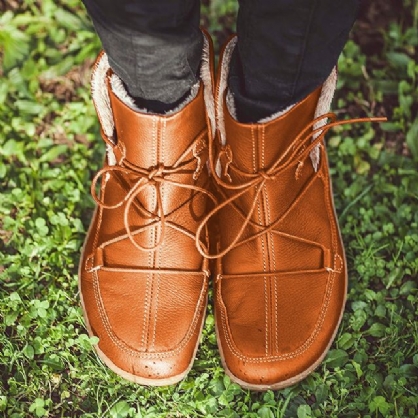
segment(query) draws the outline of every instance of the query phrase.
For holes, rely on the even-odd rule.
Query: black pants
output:
[[[244,122],[253,122],[270,115],[300,100],[322,84],[335,64],[348,36],[356,16],[360,0],[239,0],[240,6],[237,23],[238,45],[232,60],[229,82],[229,86],[236,100],[238,118]],[[199,0],[83,0],[93,21],[113,69],[125,83],[131,95],[154,111],[164,111],[182,99],[197,80],[203,39],[199,30],[200,12]]]

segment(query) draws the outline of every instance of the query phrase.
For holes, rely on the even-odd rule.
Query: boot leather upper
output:
[[[215,285],[215,307],[218,342],[225,365],[236,380],[245,386],[264,389],[285,386],[312,369],[325,354],[336,332],[344,305],[347,281],[344,254],[333,204],[326,153],[322,138],[317,139],[319,146],[319,163],[315,170],[309,155],[318,149],[309,149],[312,140],[307,129],[307,135],[300,135],[313,121],[321,92],[319,88],[283,115],[265,123],[241,124],[230,114],[226,101],[226,89],[220,88],[221,80],[226,75],[219,72],[217,83],[218,90],[217,109],[223,112],[216,117],[222,122],[223,141],[219,131],[213,166],[217,166],[216,183],[221,202],[229,202],[216,210],[220,233],[218,254],[229,248],[217,262]],[[220,64],[221,71],[228,65],[223,57]]]
[[[158,384],[159,379],[167,384],[184,374],[191,365],[199,338],[207,300],[208,276],[208,264],[198,252],[193,238],[198,224],[206,212],[211,196],[207,192],[209,179],[205,165],[208,157],[208,124],[205,107],[203,81],[195,98],[178,112],[164,116],[139,112],[129,107],[114,94],[110,84],[111,70],[106,73],[105,81],[114,125],[112,138],[101,132],[108,148],[108,157],[98,179],[96,189],[93,193],[99,203],[86,240],[80,267],[80,287],[87,323],[92,334],[99,337],[98,347],[104,359],[127,378],[143,383]],[[202,237],[202,245],[207,245],[206,237]]]

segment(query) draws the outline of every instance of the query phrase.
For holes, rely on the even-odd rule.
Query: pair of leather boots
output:
[[[234,104],[227,85],[230,58],[237,38],[230,39],[224,48],[215,82],[211,41],[206,33],[200,80],[180,107],[164,115],[153,114],[137,108],[118,77],[111,72],[105,53],[100,55],[93,69],[92,94],[107,150],[104,166],[94,178],[91,191],[97,206],[83,250],[80,267],[80,292],[88,333],[99,338],[96,349],[101,359],[116,373],[128,380],[146,385],[168,385],[180,381],[192,367],[204,323],[210,277],[213,281],[217,341],[223,365],[230,378],[245,388],[256,390],[278,389],[291,385],[307,376],[323,359],[335,337],[344,307],[347,283],[346,263],[334,208],[323,136],[336,123],[333,114],[328,113],[336,82],[335,70],[320,88],[286,111],[254,124],[239,124],[234,115]]]

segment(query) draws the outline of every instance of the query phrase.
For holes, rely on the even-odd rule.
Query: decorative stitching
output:
[[[98,243],[99,233],[100,228],[102,221],[103,209],[100,207],[98,223],[98,225],[96,229],[96,232],[93,245],[93,250],[94,252],[96,248]],[[104,179],[101,186],[101,197],[103,194],[103,201],[105,198],[105,184],[103,184],[108,182],[106,181],[108,180]]]
[[[225,339],[230,350],[233,355],[243,361],[253,363],[265,363],[285,360],[296,357],[304,353],[313,343],[320,332],[321,331],[328,308],[334,282],[335,275],[334,271],[332,274],[328,272],[328,279],[326,289],[324,295],[325,299],[317,322],[312,333],[300,348],[288,354],[275,356],[270,356],[266,358],[248,357],[239,352],[234,343],[229,333],[226,325],[227,321],[226,314],[226,307],[222,299],[219,300],[221,307],[222,326],[224,333]]]
[[[120,151],[121,155],[121,157],[119,161],[118,160],[118,165],[121,165],[125,159],[126,157],[126,149],[125,145],[121,142],[119,141],[116,146],[116,148]]]
[[[268,322],[269,313],[268,298],[268,293],[267,278],[265,275],[264,280],[264,288],[265,310],[265,353],[268,357],[269,343],[269,331]],[[256,144],[254,132],[254,128],[255,127],[251,126],[251,132],[253,148],[253,166],[254,174],[257,170],[256,155]],[[263,271],[266,272],[266,261],[265,250],[264,237],[260,237],[261,241],[262,253],[263,267]],[[262,223],[261,212],[261,203],[258,198],[257,206],[258,218],[258,222],[261,226]],[[262,151],[262,165],[264,169],[263,161],[264,156]],[[254,189],[257,193],[258,186]]]
[[[156,323],[151,322],[153,312],[154,305],[153,307],[155,280],[155,274],[151,274],[150,281],[150,296],[148,316],[147,339],[147,347],[151,349],[152,343],[152,338],[150,343],[150,334],[154,335]],[[153,154],[153,163],[155,166],[158,162],[160,155],[161,136],[161,132],[160,125],[158,117],[155,114],[153,117],[153,142],[152,146]],[[150,229],[149,246],[154,246],[156,243],[158,231],[157,226]],[[156,268],[156,256],[155,252],[150,252],[150,261],[152,268]],[[156,196],[153,189],[152,196],[152,208],[154,208],[156,204]],[[155,319],[155,313],[154,315],[154,321]]]
[[[313,331],[303,345],[298,349],[285,355],[277,356],[271,356],[267,358],[256,358],[248,357],[239,352],[234,343],[228,331],[226,307],[222,299],[220,300],[221,308],[222,326],[227,344],[232,354],[236,357],[244,361],[252,363],[261,363],[279,361],[297,357],[305,352],[313,343],[320,332],[323,326],[326,314],[327,313],[334,284],[334,282],[339,271],[328,271],[328,280],[324,295],[324,299],[318,319]],[[327,207],[328,219],[330,219],[332,238],[331,236],[334,253],[334,260],[341,259],[336,250],[337,245],[336,240],[336,231],[333,213],[329,198],[330,194],[329,182],[325,173],[326,179],[319,175],[324,185],[325,191],[325,200]],[[282,219],[285,217],[311,186],[316,176],[314,175],[308,186],[302,192],[285,213]],[[324,159],[320,158],[320,165]],[[323,170],[318,170],[318,174]]]
[[[143,326],[142,335],[142,340],[141,338],[142,345],[145,351],[147,344],[146,337],[147,323],[146,318],[147,320],[147,312],[149,308],[148,306],[149,302],[149,283],[151,276],[151,274],[147,274],[146,285],[145,297],[144,304]]]
[[[205,139],[201,138],[198,142],[197,141],[194,147],[194,150],[196,154],[200,154],[203,150],[207,148],[207,144]],[[205,136],[206,138],[206,135]]]
[[[344,266],[344,263],[342,258],[339,254],[335,254],[334,257],[334,271],[338,273],[341,273]]]
[[[96,231],[92,247],[92,255],[90,256],[93,256],[96,250],[98,242],[99,232],[102,221],[103,209],[102,207],[99,207],[98,220],[97,224]],[[103,199],[104,201],[105,188],[103,183],[104,183],[108,182],[105,180],[102,181],[101,190],[101,197],[103,194]],[[93,267],[93,263],[90,269],[86,268],[87,271],[92,271]],[[86,259],[86,263],[87,265],[87,261]]]
[[[274,304],[275,310],[271,309],[272,327],[274,326],[274,329],[270,330],[273,336],[276,353],[278,350],[278,302],[277,287],[277,283],[276,276],[272,278],[269,278],[270,286],[270,293],[271,291],[271,282],[273,278],[274,285]],[[269,226],[271,222],[270,212],[270,208],[267,190],[267,184],[264,184],[263,189],[263,194],[265,202],[265,211],[267,219]],[[267,240],[267,244],[270,240],[271,247],[271,251],[268,253],[272,255],[273,271],[277,271],[276,265],[276,261],[274,243],[274,239],[273,232],[269,232],[269,240]],[[265,169],[265,125],[262,125],[262,168]]]
[[[152,304],[153,280],[154,276],[152,272],[147,275],[146,290],[146,300],[144,308],[144,328],[143,332],[144,350],[147,350],[149,343],[149,335],[151,323],[150,322],[152,308]],[[157,124],[158,120],[156,115],[153,115],[152,120],[152,163],[156,165],[157,158],[156,154],[157,132]],[[154,228],[150,228],[149,232],[148,241],[148,247],[151,247],[155,242],[154,232]],[[148,265],[150,268],[154,268],[154,252],[148,252]],[[152,191],[152,207],[156,206],[155,205],[155,200],[154,191]]]
[[[192,153],[195,158],[196,158],[197,162],[196,170],[193,174],[193,180],[197,181],[203,171],[204,165],[202,162],[202,158],[200,155],[207,147],[206,141],[202,138],[200,140],[196,142],[195,147],[194,145]]]
[[[330,185],[330,181],[329,177],[327,173],[324,169],[325,165],[321,162],[325,159],[325,156],[321,155],[320,162],[321,166],[318,171],[323,172],[323,177],[321,177],[325,190],[325,199],[327,207],[328,219],[330,220],[332,245],[334,254],[337,254],[338,251],[337,236],[338,235],[336,230],[335,223],[336,221],[334,217],[334,212],[331,203],[330,199],[332,198],[331,193]],[[321,153],[325,152],[323,148],[320,149]]]
[[[277,282],[277,278],[273,275],[274,287],[274,297],[275,313],[273,317],[274,327],[275,348],[278,352],[278,323],[277,319],[278,313],[278,305]],[[271,247],[271,251],[273,266],[273,271],[277,271],[276,262],[275,250],[274,243],[274,237],[273,232],[270,232],[269,235]],[[266,189],[267,185],[264,185],[264,196],[266,205],[266,209],[267,221],[269,225],[271,223],[270,210],[268,195]]]
[[[89,272],[93,271],[94,265],[94,254],[92,254],[87,257],[85,267],[87,272]]]
[[[160,284],[160,274],[156,274],[156,277],[153,279],[157,281],[156,287],[155,298],[155,308],[153,330],[153,335],[151,345],[152,348],[155,348],[156,332],[158,320],[158,316]],[[163,120],[159,144],[160,151],[158,156],[160,161],[165,161],[165,152],[164,143],[166,131],[166,119]],[[160,253],[155,251],[154,262],[156,268],[160,269]],[[164,184],[161,184],[161,197],[164,202]],[[156,235],[154,238],[154,246],[156,243]]]
[[[199,313],[202,308],[202,302],[203,304],[208,284],[208,280],[204,273],[198,272],[197,274],[203,274],[203,281],[201,290],[193,317],[193,320],[188,331],[183,339],[175,349],[161,353],[152,353],[146,352],[142,353],[132,349],[117,337],[112,330],[106,313],[104,309],[104,305],[100,295],[99,281],[98,278],[97,271],[93,271],[93,284],[96,302],[101,320],[107,335],[116,346],[132,357],[155,358],[164,358],[172,356],[178,353],[185,347],[192,337],[198,321]]]
[[[157,274],[155,276],[153,285],[155,286],[155,279],[157,282],[155,296],[155,311],[154,315],[153,334],[152,339],[150,347],[151,349],[155,348],[156,332],[158,317],[158,303],[159,299],[160,281],[160,276],[161,275]]]
[[[270,356],[266,358],[257,358],[245,356],[236,348],[229,331],[227,324],[227,316],[226,307],[221,297],[219,301],[221,308],[222,327],[225,339],[230,350],[233,355],[243,361],[254,363],[262,363],[286,360],[289,359],[294,358],[304,353],[310,347],[321,332],[328,309],[336,275],[339,271],[328,271],[328,280],[324,294],[324,298],[318,320],[311,334],[302,346],[298,349],[288,354],[276,356]],[[307,186],[292,204],[285,213],[282,218],[283,219],[300,200],[305,193],[310,189],[316,176],[315,174]],[[334,253],[337,260],[339,256],[336,252],[335,229],[334,221],[334,216],[329,216],[331,223],[332,238]],[[330,194],[326,182],[320,175],[318,175],[324,183],[326,193],[325,199],[328,211],[328,215],[330,215],[330,203],[329,198]]]

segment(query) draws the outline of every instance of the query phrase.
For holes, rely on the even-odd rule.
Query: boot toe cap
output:
[[[244,387],[254,390],[278,389],[289,386],[301,380],[314,370],[324,358],[335,336],[342,315],[346,282],[343,274],[331,273],[324,271],[319,271],[315,273],[272,276],[272,288],[277,291],[274,303],[270,303],[267,310],[265,302],[265,288],[267,281],[263,278],[252,276],[236,278],[226,278],[217,292],[217,331],[222,360],[231,378]],[[312,284],[309,293],[303,285],[307,280]]]
[[[193,278],[176,278],[177,291],[173,292],[166,279],[164,285],[162,279],[158,298],[145,298],[146,292],[137,291],[133,292],[129,291],[133,282],[139,283],[143,279],[134,275],[127,277],[117,276],[118,280],[107,276],[106,272],[95,272],[96,276],[91,278],[84,273],[81,285],[81,296],[84,308],[86,324],[90,335],[98,336],[99,342],[95,348],[99,356],[109,368],[122,377],[133,382],[145,385],[162,386],[176,383],[182,379],[191,368],[197,348],[207,300],[207,281],[203,274],[198,274]],[[158,303],[162,305],[154,315],[150,315],[146,308],[151,303]],[[181,286],[183,282],[187,285],[187,290]],[[173,293],[171,299],[163,297]]]

